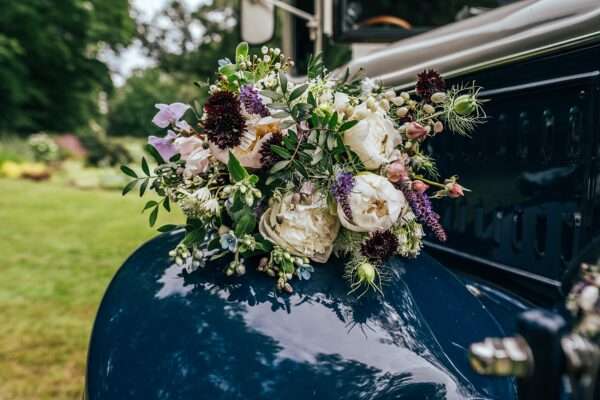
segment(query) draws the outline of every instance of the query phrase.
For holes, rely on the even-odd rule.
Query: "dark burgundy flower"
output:
[[[397,238],[391,231],[387,230],[385,231],[377,231],[370,234],[369,238],[364,241],[361,246],[361,253],[370,260],[383,262],[395,254],[399,243]]]
[[[425,70],[417,76],[416,92],[419,96],[427,101],[429,101],[433,93],[437,92],[444,91],[446,86],[444,81],[442,77],[434,70]]]
[[[263,143],[261,148],[259,152],[261,156],[261,163],[264,169],[269,169],[276,163],[284,159],[272,151],[271,146],[273,145],[277,145],[281,146],[282,142],[282,134],[272,134],[270,138],[269,138]]]
[[[245,120],[241,114],[240,102],[237,96],[233,93],[226,91],[219,91],[210,96],[204,106],[206,117],[204,124],[204,130],[209,141],[213,143],[222,149],[231,148],[240,144],[242,132],[245,130]]]

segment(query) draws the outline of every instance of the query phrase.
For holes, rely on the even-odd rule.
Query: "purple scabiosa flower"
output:
[[[372,261],[383,262],[395,254],[399,244],[397,237],[389,229],[384,231],[376,231],[370,234],[368,238],[361,244],[361,254],[363,255]]]
[[[232,148],[239,145],[241,141],[241,136],[246,127],[244,119],[241,114],[241,108],[239,99],[234,93],[226,91],[219,91],[211,95],[207,100],[204,107],[206,114],[206,118],[204,122],[204,129],[209,141],[213,143],[221,149]]]
[[[352,221],[352,214],[349,203],[348,198],[351,191],[354,186],[355,182],[353,174],[346,172],[336,174],[336,179],[334,183],[331,187],[331,192],[334,197],[341,206],[345,216],[350,221]]]
[[[246,85],[241,88],[240,93],[240,100],[244,107],[247,112],[253,114],[259,114],[262,118],[270,115],[269,111],[262,101],[257,90],[252,86]]]
[[[430,199],[426,193],[413,190],[407,185],[403,185],[400,187],[406,199],[410,205],[417,220],[427,226],[434,234],[439,241],[444,242],[448,239],[445,231],[439,221],[440,217],[438,214],[433,211]]]

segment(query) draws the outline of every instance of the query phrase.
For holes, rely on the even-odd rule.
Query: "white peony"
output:
[[[351,221],[346,217],[341,204],[338,204],[338,214],[341,224],[348,229],[357,232],[371,232],[379,230],[386,230],[392,227],[397,221],[403,209],[407,208],[407,203],[402,192],[398,190],[384,177],[371,173],[366,173],[355,176],[354,185],[348,197],[348,204],[351,211],[352,220]]]
[[[307,257],[316,262],[325,263],[329,258],[333,249],[333,243],[337,236],[340,225],[337,217],[331,213],[327,205],[326,197],[318,193],[308,196],[298,201],[298,195],[293,193],[287,193],[280,201],[276,201],[261,217],[259,225],[260,233],[268,240],[294,255]]]
[[[367,108],[367,103],[361,103],[355,110],[352,119],[360,120],[357,124],[345,132],[343,139],[344,143],[354,151],[368,170],[374,170],[391,161],[395,149],[402,141],[400,133],[396,130],[391,120],[387,118],[383,110]]]

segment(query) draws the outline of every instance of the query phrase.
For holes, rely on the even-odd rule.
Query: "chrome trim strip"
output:
[[[600,31],[596,31],[585,35],[579,36],[532,49],[486,61],[469,66],[453,70],[442,74],[446,79],[479,71],[485,69],[495,67],[515,61],[523,60],[555,51],[600,40]],[[414,87],[417,81],[412,82],[400,85],[394,86],[393,90],[400,90]]]
[[[509,266],[467,253],[449,248],[448,247],[433,243],[426,240],[423,242],[426,246],[442,252],[446,253],[489,266],[527,279],[536,281],[559,289],[561,288],[562,282],[552,279],[536,274],[521,270],[517,268]]]
[[[488,96],[517,91],[522,90],[526,90],[548,86],[560,83],[566,83],[600,76],[600,71],[596,70],[590,72],[571,75],[556,78],[533,82],[525,84],[510,86],[496,89],[484,90],[480,92],[481,96]]]

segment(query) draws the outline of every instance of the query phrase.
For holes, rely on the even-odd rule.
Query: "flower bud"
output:
[[[408,178],[408,173],[404,164],[402,161],[395,161],[389,165],[386,169],[386,175],[390,182],[396,183]]]
[[[463,187],[459,184],[455,182],[450,182],[446,184],[446,189],[448,193],[448,197],[452,198],[456,198],[464,196]]]
[[[413,140],[418,140],[424,137],[428,132],[428,130],[420,124],[416,122],[411,122],[407,124],[406,129],[406,133],[408,137],[409,138]]]
[[[408,109],[407,107],[401,107],[396,110],[396,115],[401,118],[403,118],[407,115],[409,110]]]
[[[409,100],[410,98],[410,96],[408,92],[401,92],[400,96],[405,100]]]
[[[371,263],[367,262],[363,262],[359,264],[356,270],[356,274],[358,279],[361,283],[374,284],[375,280],[375,274],[376,276],[375,267]]]
[[[387,90],[383,95],[386,99],[392,99],[397,96],[396,95],[394,91],[394,90],[389,89],[391,90]]]
[[[436,121],[433,127],[433,132],[437,134],[442,132],[444,130],[444,126],[442,122],[440,121]]]
[[[391,102],[395,105],[399,107],[403,105],[405,101],[403,97],[398,96],[391,99]]]
[[[418,180],[416,180],[412,182],[412,189],[417,192],[422,193],[424,193],[429,187],[429,185],[428,185],[422,181]]]
[[[244,264],[239,263],[235,269],[235,271],[236,275],[241,276],[245,274],[246,273],[246,269],[244,265]]]
[[[423,107],[423,111],[428,114],[433,114],[435,112],[435,108],[431,105],[429,104],[425,104]]]
[[[467,116],[473,113],[476,109],[477,105],[476,101],[474,97],[470,95],[461,95],[454,100],[453,105],[453,111],[458,114],[462,116]]]
[[[436,104],[443,103],[446,99],[447,97],[445,93],[443,92],[435,92],[431,97],[431,101],[434,103],[438,103]]]
[[[218,230],[219,237],[220,236],[222,236],[226,234],[230,231],[230,228],[224,225],[221,225]]]

